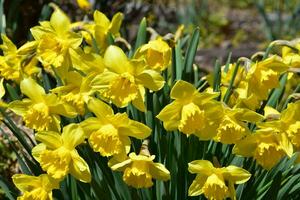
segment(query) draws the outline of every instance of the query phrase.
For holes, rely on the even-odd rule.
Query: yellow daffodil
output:
[[[138,59],[142,58],[145,59],[146,63],[148,67],[157,71],[162,71],[166,69],[171,62],[171,49],[167,43],[161,38],[159,38],[148,42],[147,44],[143,45],[138,49],[136,54],[135,54],[134,58]]]
[[[163,121],[164,128],[169,131],[178,129],[178,130],[187,135],[194,134],[203,140],[207,140],[211,139],[216,135],[215,130],[217,129],[219,120],[222,115],[223,111],[222,105],[212,99],[220,95],[217,93],[199,93],[193,85],[187,82],[181,80],[176,82],[172,89],[170,94],[171,98],[175,100],[164,108],[157,116],[157,118]]]
[[[234,184],[241,184],[246,182],[250,179],[251,175],[249,172],[242,168],[231,165],[227,167],[215,168],[212,163],[206,160],[195,160],[188,164],[188,168],[189,172],[197,175],[195,179],[189,188],[188,195],[191,196],[197,196],[202,194],[210,200],[222,200],[228,197],[232,199],[236,199],[236,195],[235,191]]]
[[[77,3],[80,9],[81,8],[83,10],[87,11],[91,9],[91,3],[87,0],[77,0]]]
[[[224,115],[217,130],[217,134],[215,138],[214,139],[219,142],[221,142],[225,144],[234,144],[247,135],[250,134],[250,131],[247,126],[247,123],[244,122],[258,122],[264,119],[265,118],[261,115],[252,111],[251,110],[238,108],[232,109],[225,107],[224,110]]]
[[[22,174],[14,174],[12,178],[13,182],[19,190],[23,193],[22,196],[18,197],[18,200],[52,200],[52,190],[55,189],[59,189],[59,182],[46,174],[42,174],[36,177],[37,176],[33,176]]]
[[[18,115],[22,116],[25,123],[27,127],[34,129],[38,131],[47,130],[60,130],[60,115],[72,118],[76,116],[76,112],[72,107],[58,99],[58,97],[54,94],[46,94],[44,89],[39,85],[31,78],[26,78],[21,81],[20,86],[22,94],[26,95],[28,98],[23,99],[22,101],[18,100],[14,101],[9,104],[9,108]]]
[[[6,36],[2,34],[1,36],[3,43],[0,47],[1,48],[3,52],[3,56],[0,56],[0,73],[1,77],[5,77],[3,78],[7,80],[12,80],[18,82],[22,79],[22,74],[29,76],[36,74],[40,72],[39,68],[37,68],[37,60],[32,51],[31,54],[23,54],[26,49],[28,50],[28,43],[27,43],[18,49],[17,48]]]
[[[288,65],[292,67],[299,68],[300,66],[300,54],[294,50],[289,47],[285,46],[282,49],[282,54],[283,62]],[[292,41],[294,44],[295,42],[294,47],[299,50],[300,50],[300,45],[299,41]]]
[[[164,164],[152,162],[155,158],[155,156],[141,153],[137,156],[134,152],[129,154],[129,159],[111,166],[111,169],[115,171],[123,171],[123,178],[124,182],[130,186],[137,188],[148,188],[154,185],[152,179],[163,180],[161,181],[166,181],[170,179],[170,172],[165,168]]]
[[[81,125],[87,135],[89,143],[95,152],[99,152],[103,156],[113,156],[121,154],[123,155],[129,153],[131,142],[129,136],[139,139],[143,139],[149,136],[151,132],[150,128],[143,124],[129,119],[126,113],[120,113],[114,114],[112,109],[108,105],[101,101],[97,99],[89,99],[88,106],[89,110],[93,112],[96,116],[87,119],[81,123]]]
[[[106,51],[104,57],[104,61],[106,68],[103,73],[95,77],[95,78],[92,82],[92,86],[94,90],[98,91],[103,99],[110,101],[114,104],[119,107],[123,107],[127,106],[131,102],[138,110],[145,111],[144,101],[145,87],[153,91],[156,91],[162,88],[165,82],[162,76],[157,72],[155,70],[147,69],[145,63],[142,61],[133,60],[129,60],[123,51],[119,47],[115,46],[109,46]]]
[[[40,61],[43,65],[48,71],[52,72],[52,67],[56,68],[57,72],[62,80],[65,74],[68,70],[71,65],[71,62],[69,53],[69,49],[77,49],[82,42],[82,35],[71,31],[71,23],[67,15],[61,10],[58,7],[54,6],[54,11],[49,21],[40,22],[41,26],[32,27],[31,32],[34,38],[38,43],[37,52],[37,56]]]
[[[68,72],[65,80],[65,84],[64,86],[60,86],[51,90],[51,92],[56,93],[57,93],[59,97],[70,105],[74,107],[78,114],[84,115],[85,111],[85,104],[88,100],[89,99],[92,92],[90,85],[91,80],[93,76],[94,75],[83,77],[78,73],[74,71],[70,71],[72,72]]]
[[[122,23],[124,17],[122,13],[116,13],[113,17],[111,21],[101,12],[96,10],[94,13],[94,20],[95,24],[93,28],[94,30],[94,36],[97,44],[100,49],[101,52],[105,52],[105,51],[108,46],[108,35],[111,34],[111,36],[115,37],[119,37],[120,35],[119,30]]]
[[[269,170],[279,162],[282,157],[287,156],[291,157],[293,153],[293,147],[285,133],[281,133],[277,130],[273,128],[265,128],[259,130],[236,143],[233,149],[233,153],[247,157],[254,157],[259,164],[264,168]]]
[[[299,142],[300,136],[300,120],[299,122],[300,116],[300,101],[299,101],[292,103],[288,104],[288,107],[284,110],[283,110],[281,114],[278,111],[274,110],[270,110],[270,108],[266,109],[269,113],[269,117],[270,121],[264,123],[260,123],[258,126],[261,128],[271,128],[278,131],[280,133],[286,134],[289,138],[290,142],[298,149],[300,148],[300,140]]]
[[[50,177],[57,179],[62,179],[69,173],[77,179],[83,182],[91,182],[91,176],[89,168],[86,162],[82,159],[75,148],[79,145],[84,142],[85,135],[82,129],[79,125],[75,124],[69,124],[63,128],[62,133],[52,131],[48,131],[38,132],[35,137],[37,141],[42,142],[32,149],[32,153],[34,157],[40,164],[43,170],[45,170]]]
[[[281,57],[274,55],[262,61],[256,63],[248,70],[246,78],[247,86],[245,91],[244,96],[240,96],[240,102],[247,107],[252,110],[257,108],[260,106],[260,102],[267,99],[270,90],[279,86],[279,79],[280,75],[288,69],[288,65],[283,62]]]
[[[91,52],[87,52],[79,48],[75,50],[74,49],[70,49],[69,52],[71,57],[72,65],[73,68],[80,71],[87,75],[94,74],[99,74],[103,72],[105,67],[104,64],[103,58],[99,55],[95,53]]]

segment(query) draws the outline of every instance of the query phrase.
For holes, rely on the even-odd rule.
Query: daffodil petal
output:
[[[120,74],[127,72],[132,72],[133,70],[133,68],[129,62],[129,61],[126,55],[121,48],[117,47],[118,46],[110,45],[106,50],[104,56],[104,62],[106,67],[113,72]]]
[[[35,136],[35,139],[40,142],[44,143],[48,148],[53,149],[59,148],[62,145],[61,136],[59,133],[52,131],[40,131],[42,132],[38,132]]]
[[[111,107],[107,104],[100,100],[95,98],[91,98],[88,102],[87,104],[90,111],[92,111],[98,118],[102,118],[108,115],[113,115],[113,111]]]
[[[207,177],[207,176],[199,174],[198,173],[195,179],[190,186],[188,191],[188,195],[191,196],[197,196],[203,194],[203,190],[202,189],[206,181]]]
[[[246,182],[250,179],[251,175],[248,171],[242,168],[231,165],[230,165],[224,169],[224,171],[223,175],[225,179],[234,182],[236,184],[241,184]]]
[[[85,135],[83,129],[77,124],[69,124],[63,128],[62,139],[65,147],[66,147],[69,149],[73,149],[84,141],[85,137]]]
[[[171,91],[170,95],[172,99],[181,99],[188,98],[192,97],[195,92],[196,92],[196,88],[191,84],[185,81],[180,80],[176,82]]]
[[[80,181],[85,182],[87,183],[91,181],[91,175],[90,170],[88,165],[84,160],[84,159],[80,157],[78,153],[77,153],[75,149],[72,153],[72,162],[70,166],[70,174]]]
[[[152,163],[150,166],[150,173],[154,179],[156,179],[166,181],[170,179],[170,173],[163,164],[159,163]]]
[[[188,164],[188,171],[191,173],[198,173],[203,174],[208,176],[211,175],[212,171],[213,167],[214,168],[212,163],[206,160],[195,160],[189,163]]]
[[[43,102],[44,98],[45,92],[44,88],[42,87],[38,84],[31,78],[26,78],[21,81],[20,86],[21,92],[31,99],[32,101],[37,102]]]

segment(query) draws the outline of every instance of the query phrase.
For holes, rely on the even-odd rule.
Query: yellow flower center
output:
[[[85,111],[85,105],[82,95],[79,93],[75,94],[77,93],[69,92],[68,94],[61,96],[62,100],[63,100],[72,105],[76,110],[79,114],[83,115]]]
[[[204,126],[204,111],[200,110],[198,106],[193,103],[190,103],[182,107],[181,118],[180,123],[178,127],[179,130],[184,133],[188,135],[195,133],[197,131],[201,130]]]
[[[123,107],[128,105],[128,103],[135,99],[137,96],[138,92],[138,88],[136,84],[134,83],[134,79],[132,75],[126,73],[121,75],[123,76],[119,76],[111,82],[109,88],[102,95],[107,98],[111,99],[111,101],[119,107]]]
[[[47,173],[51,176],[56,179],[60,179],[67,175],[69,171],[69,165],[71,161],[71,154],[70,150],[69,150],[64,147],[61,147],[55,150],[46,150],[41,153],[40,158],[40,164],[43,170],[47,171]]]
[[[108,124],[103,126],[97,131],[92,133],[89,138],[89,142],[94,151],[99,152],[103,156],[110,156],[121,153],[124,149],[125,148],[118,133],[118,131],[112,124]]]
[[[266,143],[260,143],[256,149],[254,153],[254,157],[260,165],[267,169],[271,169],[285,154],[285,152],[277,144],[273,143],[270,144]]]
[[[37,103],[30,107],[26,114],[24,116],[24,120],[27,126],[38,131],[48,130],[49,125],[52,121],[51,115],[50,117],[49,115],[49,111],[48,106],[44,103]]]
[[[165,67],[164,66],[164,62],[163,53],[152,49],[148,49],[146,58],[147,60],[148,65],[152,67],[153,69],[158,70],[162,70],[161,68]]]
[[[225,184],[223,179],[224,178],[215,174],[211,174],[207,179],[202,189],[205,196],[207,198],[211,200],[222,200],[228,196],[229,196],[229,192],[228,188]]]
[[[153,185],[151,173],[150,175],[149,170],[149,163],[146,161],[133,161],[132,166],[125,169],[123,177],[123,179],[127,184],[136,188],[148,188],[152,186]]]
[[[226,116],[222,122],[219,127],[217,131],[217,135],[216,137],[217,141],[219,141],[226,144],[234,144],[244,136],[245,136],[246,132],[245,133],[246,129],[231,119],[230,117]]]

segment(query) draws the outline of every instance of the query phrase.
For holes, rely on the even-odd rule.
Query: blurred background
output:
[[[197,65],[209,71],[212,67],[216,59],[223,60],[227,58],[230,51],[233,59],[243,56],[249,57],[255,52],[263,50],[270,41],[278,39],[293,39],[299,37],[300,31],[300,0],[151,0],[145,1],[105,0],[89,0],[92,6],[91,10],[85,10],[79,7],[77,0],[58,0],[54,1],[46,0],[0,0],[0,31],[6,34],[18,47],[31,39],[30,28],[38,24],[39,21],[48,20],[52,12],[49,3],[53,2],[63,9],[73,21],[87,19],[92,19],[92,11],[97,9],[104,13],[110,18],[117,12],[123,12],[125,17],[121,30],[122,36],[131,43],[135,38],[138,26],[142,18],[146,17],[149,26],[153,28],[161,35],[165,35],[169,33],[174,33],[182,23],[184,26],[184,34],[189,35],[195,27],[199,27],[201,34],[198,52],[196,58]],[[3,179],[1,177],[9,177],[16,172],[16,156],[9,150],[10,146],[6,139],[2,137],[0,132],[0,185]],[[0,190],[0,199],[2,199],[1,194]]]

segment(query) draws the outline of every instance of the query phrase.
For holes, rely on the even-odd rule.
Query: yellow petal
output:
[[[40,161],[40,157],[41,153],[43,153],[47,148],[45,144],[41,143],[37,145],[33,148],[32,149],[32,155],[36,161],[37,160],[39,163]]]
[[[120,27],[122,23],[124,17],[122,13],[119,12],[115,14],[112,19],[111,23],[109,27],[110,32],[114,35],[118,34],[119,32]]]
[[[69,31],[69,28],[71,23],[67,15],[60,9],[56,6],[55,5],[54,12],[51,16],[50,21],[51,25],[59,35],[63,36],[65,33]]]
[[[119,127],[119,130],[120,134],[129,136],[134,137],[138,139],[144,139],[150,135],[151,133],[151,129],[147,126],[139,122],[131,120],[128,125],[129,126],[123,127]]]
[[[212,174],[212,170],[214,169],[213,165],[210,161],[204,160],[195,160],[189,163],[188,164],[188,171],[191,173],[198,173],[203,174],[207,176],[210,176]]]
[[[98,118],[92,117],[90,118],[89,118],[81,122],[80,125],[83,129],[86,135],[88,136],[93,132],[101,128],[101,127],[107,122]]]
[[[96,24],[102,26],[102,27],[107,29],[109,26],[110,22],[108,18],[101,12],[97,10],[94,13],[94,20]]]
[[[224,173],[223,172],[224,179],[234,182],[236,184],[241,184],[246,182],[250,179],[251,175],[248,171],[242,168],[231,165],[229,165],[229,166],[225,168]]]
[[[72,163],[70,165],[70,174],[80,181],[85,182],[87,183],[91,181],[91,175],[90,170],[88,165],[84,160],[84,159],[80,157],[76,150],[74,150],[71,155],[72,159]]]
[[[111,167],[112,170],[115,171],[124,171],[132,162],[132,160],[130,159],[128,159],[124,161],[116,164],[112,166]]]
[[[87,104],[90,111],[92,111],[97,117],[101,119],[102,118],[108,115],[112,115],[114,114],[112,108],[107,104],[100,100],[95,98],[91,98],[88,102]]]
[[[146,100],[144,100],[145,96],[144,98],[145,94],[145,89],[144,87],[139,85],[138,90],[137,96],[132,102],[133,106],[135,107],[142,112],[145,112],[146,110],[144,101]]]
[[[106,50],[104,56],[104,62],[107,68],[113,72],[120,74],[127,72],[132,73],[133,73],[133,68],[128,59],[126,55],[121,48],[117,47],[118,46],[110,45]]]
[[[61,135],[59,133],[52,131],[40,131],[42,132],[38,132],[35,136],[35,139],[40,142],[44,143],[48,148],[53,149],[59,148],[62,144]]]
[[[179,103],[175,101],[165,106],[161,111],[156,117],[162,121],[165,128],[167,130],[172,131],[170,130],[175,130],[177,129],[179,124],[180,124],[180,116],[182,108],[182,105]]]
[[[20,191],[24,193],[24,192],[32,190],[33,188],[37,188],[41,187],[41,183],[39,178],[37,177],[32,176],[24,174],[16,174],[12,176],[12,178],[13,182]]]
[[[163,77],[157,72],[153,70],[144,70],[142,73],[137,76],[136,76],[138,83],[142,84],[145,87],[151,90],[155,91],[159,90],[163,87],[165,82]]]
[[[207,179],[207,176],[206,175],[198,174],[197,175],[195,179],[190,186],[188,192],[188,196],[197,196],[203,194],[203,190],[202,189]]]
[[[71,150],[73,149],[84,141],[85,137],[85,135],[82,128],[77,124],[69,124],[63,128],[62,139],[65,147]]]
[[[21,81],[20,86],[21,92],[31,99],[32,101],[37,102],[43,102],[44,100],[45,91],[43,87],[42,87],[38,84],[31,78],[26,78]]]
[[[159,163],[152,163],[150,166],[150,173],[154,179],[156,179],[166,181],[170,179],[170,173],[163,164]]]
[[[171,93],[170,95],[172,99],[188,99],[192,97],[196,91],[196,88],[191,84],[187,82],[180,80],[176,82],[171,91]]]

